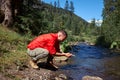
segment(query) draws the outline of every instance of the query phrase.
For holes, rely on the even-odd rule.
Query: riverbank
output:
[[[55,70],[53,70],[48,67],[46,67],[45,69],[44,65],[41,67],[44,67],[44,68],[40,68],[39,70],[34,69],[25,65],[23,66],[16,66],[18,67],[13,66],[10,68],[3,70],[5,71],[0,72],[0,79],[3,80],[68,80],[68,78],[63,72],[59,72],[59,73]]]

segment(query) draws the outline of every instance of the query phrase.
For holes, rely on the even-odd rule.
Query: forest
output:
[[[1,0],[1,16],[0,20],[1,24],[2,24],[7,27],[10,28],[15,31],[21,33],[19,34],[37,35],[50,32],[55,32],[63,29],[67,31],[70,37],[68,37],[69,41],[83,41],[86,39],[90,40],[92,39],[89,39],[90,36],[93,35],[93,39],[97,38],[95,37],[100,33],[100,29],[101,28],[97,27],[96,28],[95,19],[90,23],[89,23],[80,17],[74,14],[74,3],[72,2],[66,1],[64,9],[58,6],[60,6],[59,0],[57,1],[59,2],[54,2],[50,4],[47,4],[42,1],[38,0],[20,0],[16,2],[16,0],[12,1],[10,0],[7,1]],[[75,34],[75,38],[71,38],[71,36],[74,36]],[[5,5],[7,4],[11,5],[9,6]],[[10,1],[11,1],[12,4],[10,4]],[[87,37],[85,37],[86,36],[84,35],[89,36]],[[86,38],[84,40],[84,37]],[[5,8],[6,7],[8,8]],[[73,39],[75,40],[72,40]]]

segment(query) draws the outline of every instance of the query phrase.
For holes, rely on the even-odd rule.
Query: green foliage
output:
[[[20,66],[20,67],[27,64],[26,62],[28,59],[29,58],[27,54],[26,53],[26,47],[27,43],[31,38],[27,36],[26,35],[22,36],[19,34],[13,31],[8,29],[8,28],[5,27],[0,25],[0,71],[2,74],[3,75],[6,77],[8,77],[12,80],[20,80],[19,77],[16,76],[12,74],[7,73],[6,70],[6,69],[10,69],[12,68],[17,70],[17,67]]]
[[[109,47],[110,45],[110,43],[105,40],[105,36],[99,36],[96,41],[96,45],[101,45],[105,47]]]
[[[114,41],[114,43],[113,41],[110,47],[111,49],[118,48],[118,43]]]
[[[120,31],[120,24],[119,26],[120,22],[120,6],[119,8],[120,1],[118,0],[113,1],[113,0],[110,1],[104,0],[104,5],[105,7],[103,11],[103,20],[104,18],[103,23],[101,30],[102,28],[102,34],[101,35],[105,37],[105,42],[109,43],[109,45],[110,45],[117,40],[120,40],[120,35],[119,37]]]
[[[45,27],[47,24],[48,23],[44,21],[43,22],[41,18],[42,14],[39,14],[41,13],[37,10],[31,10],[31,12],[30,10],[31,14],[27,14],[23,16],[18,16],[17,19],[18,20],[14,25],[14,27],[17,27],[20,33],[21,31],[23,33],[24,31],[24,34],[27,33],[36,35],[42,32],[39,31],[42,30],[44,28],[45,28]],[[43,27],[41,27],[42,25]]]
[[[52,32],[56,32],[60,30],[66,30],[68,32],[68,36],[69,35],[67,40],[70,41],[86,41],[83,39],[85,39],[89,40],[87,38],[84,38],[84,36],[90,37],[88,36],[92,35],[97,36],[98,34],[98,28],[96,28],[95,24],[95,20],[90,24],[80,17],[79,17],[72,12],[74,10],[70,11],[61,8],[57,8],[57,4],[55,8],[54,6],[48,4],[37,2],[37,0],[36,0],[32,2],[28,2],[25,0],[26,2],[24,2],[23,9],[24,12],[20,15],[15,18],[15,22],[13,28],[16,32],[20,32],[22,35],[26,35],[30,37],[33,35],[35,35],[37,36],[44,33]],[[71,2],[71,9],[73,9],[73,2]],[[67,0],[66,2],[66,6],[69,5]],[[27,5],[30,4],[31,6]],[[85,33],[84,34],[84,35],[81,34]]]
[[[71,46],[69,44],[67,40],[63,42],[60,47],[62,48],[60,49],[64,52],[69,52],[71,50]]]
[[[79,35],[83,32],[85,31],[82,29],[86,29],[83,27],[85,27],[89,24],[86,21],[81,18],[77,16],[73,13],[69,11],[67,11],[61,8],[57,8],[56,6],[56,8],[50,5],[44,3],[42,4],[39,3],[35,4],[34,2],[34,6],[38,6],[36,7],[29,6],[29,8],[26,2],[24,5],[24,9],[25,13],[21,15],[17,16],[13,29],[18,32],[23,33],[21,34],[37,35],[50,32],[56,32],[60,30],[68,30],[72,32],[72,35]],[[69,33],[68,35],[70,35]],[[41,5],[38,5],[39,4]]]
[[[17,60],[21,60],[21,62],[25,62],[26,59],[27,61],[26,48],[27,42],[29,41],[30,37],[24,36],[22,36],[13,31],[3,27],[4,26],[0,26],[0,65],[4,66],[3,67],[7,65],[10,65],[15,64],[13,63]]]

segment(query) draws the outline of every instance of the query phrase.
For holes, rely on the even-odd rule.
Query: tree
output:
[[[23,8],[23,4],[28,6],[28,7],[32,6],[31,7],[35,4],[37,4],[38,1],[41,1],[39,0],[0,0],[0,10],[1,12],[0,13],[5,14],[3,15],[4,17],[3,21],[0,20],[4,26],[8,27],[12,25],[14,21],[14,18],[19,14],[23,13],[23,9],[21,8]]]
[[[65,7],[64,8],[65,10],[69,10],[69,5],[68,0],[66,0]]]
[[[56,7],[60,8],[60,1],[58,0],[58,6]]]
[[[3,21],[1,21],[3,25],[7,27],[11,25],[12,25],[14,17],[19,13],[21,4],[22,4],[23,0],[0,0],[0,9],[3,14],[4,14],[4,18]]]
[[[120,3],[120,0],[104,0],[104,6],[103,15],[102,13],[103,17],[102,32],[102,36],[104,36],[107,43],[111,43],[110,44],[114,41],[116,41],[119,35],[117,34],[120,34],[120,31],[118,31],[119,29],[120,15],[120,5],[119,7]],[[119,39],[120,41],[120,38]]]
[[[56,0],[54,3],[54,6],[56,9],[57,5]]]
[[[94,17],[91,22],[91,27],[94,27],[92,28],[96,27],[96,21]]]
[[[73,12],[74,12],[74,5],[72,1],[70,1],[70,11]]]
[[[11,16],[13,16],[12,9],[11,0],[0,0],[1,6],[0,5],[1,10],[4,15],[4,20],[2,22],[3,25],[7,26],[11,25],[13,21],[13,17]]]

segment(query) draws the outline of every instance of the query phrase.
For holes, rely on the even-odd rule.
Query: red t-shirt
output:
[[[48,50],[49,52],[49,54],[54,55],[52,54],[56,54],[56,52],[60,52],[59,44],[57,32],[56,34],[54,33],[50,33],[48,34],[44,34],[39,36],[30,42],[27,47],[28,48],[31,50],[35,49],[36,48],[44,48]]]

